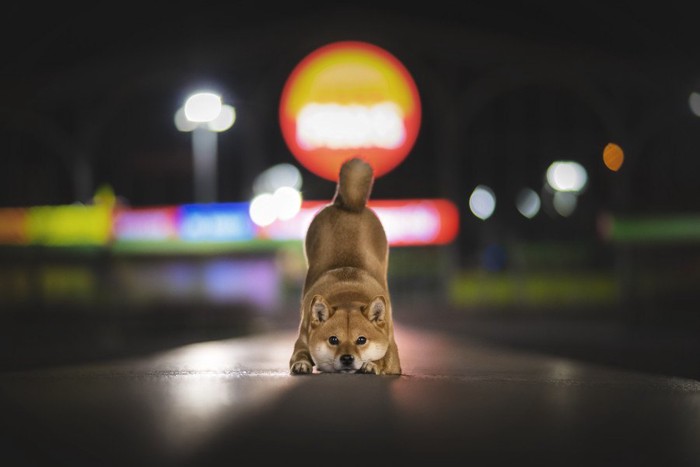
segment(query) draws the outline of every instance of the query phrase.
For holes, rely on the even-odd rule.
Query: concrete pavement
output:
[[[700,381],[633,371],[485,344],[481,341],[397,324],[397,337],[405,374],[398,377],[366,375],[321,374],[290,376],[286,367],[295,336],[293,329],[264,330],[251,335],[181,346],[136,358],[0,373],[1,446],[4,466],[137,466],[266,465],[300,461],[305,465],[394,465],[398,462],[439,461],[462,465],[638,465],[700,466]]]

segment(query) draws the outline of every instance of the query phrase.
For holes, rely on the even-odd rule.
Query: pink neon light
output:
[[[440,245],[450,243],[456,238],[459,226],[458,208],[451,201],[444,199],[413,199],[411,200],[378,200],[370,201],[369,207],[374,209],[384,226],[390,246]],[[275,221],[270,225],[259,230],[259,237],[275,240],[302,240],[315,213],[329,203],[321,201],[305,201],[298,216],[286,221]]]

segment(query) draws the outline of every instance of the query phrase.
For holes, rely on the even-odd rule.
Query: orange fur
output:
[[[392,310],[387,280],[388,257],[389,251],[386,235],[380,220],[372,210],[366,206],[375,179],[371,166],[360,158],[347,160],[342,166],[334,200],[317,214],[309,226],[305,241],[305,252],[308,268],[302,294],[299,332],[290,361],[290,373],[295,374],[313,373],[314,367],[319,371],[384,374],[401,374],[400,358],[394,336]]]

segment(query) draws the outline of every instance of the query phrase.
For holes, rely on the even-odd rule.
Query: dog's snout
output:
[[[345,355],[341,355],[340,360],[343,365],[348,366],[352,365],[354,358],[352,355],[348,354],[343,354]]]

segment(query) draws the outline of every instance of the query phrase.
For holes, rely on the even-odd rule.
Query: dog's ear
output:
[[[319,324],[327,320],[330,316],[331,311],[330,307],[322,296],[318,295],[313,297],[311,305],[311,320],[312,324]]]
[[[386,301],[384,297],[380,295],[375,297],[370,303],[366,310],[367,318],[371,321],[381,323],[385,321],[387,310],[387,306]]]

